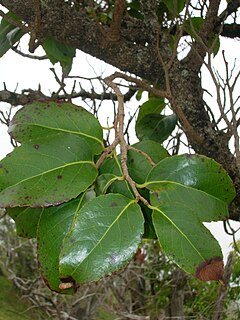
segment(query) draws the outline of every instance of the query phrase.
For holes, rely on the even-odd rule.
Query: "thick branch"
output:
[[[111,45],[106,46],[106,36],[111,30],[111,26],[105,26],[99,27],[99,23],[88,15],[84,10],[78,11],[66,2],[61,1],[61,5],[57,6],[55,1],[53,2],[49,1],[47,7],[42,8],[41,33],[42,37],[50,36],[61,42],[64,42],[106,62],[118,68],[151,80],[155,82],[161,79],[162,71],[161,66],[157,63],[157,59],[155,49],[150,46],[144,46],[149,39],[149,32],[143,22],[136,19],[130,18],[126,15],[122,21],[121,40],[112,42]],[[4,0],[5,7],[14,12],[24,21],[31,25],[34,15],[32,8],[32,0]]]
[[[222,36],[230,38],[239,38],[240,36],[240,25],[235,23],[231,23],[233,24],[224,24],[223,29],[221,33],[221,37]]]
[[[199,71],[203,63],[203,60],[207,52],[207,49],[209,45],[209,42],[212,37],[215,27],[217,23],[219,6],[221,1],[220,0],[216,0],[214,1],[210,1],[208,11],[205,18],[201,28],[198,34],[198,38],[197,40],[193,45],[188,55],[185,59],[187,62],[190,67],[191,65],[192,70]]]
[[[41,91],[27,90],[20,94],[15,92],[12,92],[8,90],[4,90],[0,91],[0,101],[8,103],[13,106],[24,105],[31,103],[37,100],[65,100],[70,98],[72,99],[81,97],[83,100],[88,99],[95,100],[93,99],[100,100],[112,100],[117,101],[117,96],[111,93],[103,92],[104,93],[88,92],[82,89],[80,90],[82,91],[67,95],[61,94],[60,95],[52,94],[52,96],[48,96],[42,93]],[[133,96],[136,93],[137,89],[131,88],[124,96],[124,102],[129,101]]]

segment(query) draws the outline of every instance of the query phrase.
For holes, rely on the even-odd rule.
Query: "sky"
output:
[[[21,92],[22,89],[37,89],[40,83],[42,91],[46,94],[56,90],[58,87],[54,78],[53,74],[49,69],[53,67],[51,63],[47,60],[41,61],[24,58],[12,51],[10,51],[0,59],[0,91],[4,88],[3,82],[9,91],[14,91]],[[77,56],[74,60],[73,70],[71,74],[84,76],[87,77],[94,77],[100,74],[109,75],[114,72],[114,67],[108,66],[102,62],[79,51],[77,51]],[[213,234],[220,243],[224,254],[225,260],[230,249],[230,243],[232,242],[232,238],[225,233],[221,222],[217,223],[206,224],[210,229]],[[221,49],[225,50],[228,61],[233,63],[235,57],[237,58],[238,54],[240,51],[240,42],[234,40],[229,41],[223,41]],[[0,125],[0,159],[4,158],[12,149],[6,126]],[[214,100],[216,96],[214,93],[214,86],[206,71],[204,82],[207,88],[212,94],[213,98],[209,99],[209,103],[215,103]],[[221,53],[215,59],[214,64],[218,67],[222,65],[222,71],[224,74],[224,68]],[[0,111],[7,111],[9,106],[0,102]],[[27,38],[21,44],[23,48],[27,45]],[[56,70],[60,76],[60,71],[59,66],[54,66]],[[240,225],[236,223],[230,223],[237,229]],[[240,59],[237,59],[237,67],[239,70]],[[240,233],[239,231],[236,238],[240,238]],[[108,112],[108,105],[104,112]]]

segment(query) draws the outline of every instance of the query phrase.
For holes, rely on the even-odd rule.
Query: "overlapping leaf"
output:
[[[59,287],[61,283],[59,273],[59,256],[63,240],[69,229],[75,216],[85,200],[84,199],[84,193],[79,198],[72,200],[69,202],[56,207],[48,208],[43,209],[42,213],[39,220],[37,232],[38,252],[38,258],[39,268],[42,276],[45,282],[49,287],[50,289],[59,292],[63,292]],[[64,293],[72,293],[72,289],[67,289],[69,290],[64,290]]]
[[[135,127],[137,136],[140,140],[153,140],[161,144],[171,133],[175,127],[177,121],[177,117],[174,114],[169,116],[161,115],[160,112],[165,108],[165,102],[163,98],[151,98],[144,103],[140,108],[138,116]]]
[[[69,279],[74,282],[81,283],[98,280],[105,275],[118,270],[126,265],[136,251],[140,243],[143,232],[143,226],[144,220],[139,206],[135,201],[118,194],[109,194],[97,197],[86,204],[80,210],[70,231],[64,239],[60,261],[60,272],[62,280]]]
[[[199,155],[180,155],[172,157],[166,158],[159,162],[151,171],[148,176],[146,181],[157,181],[173,181],[178,182],[186,186],[190,186],[203,191],[216,197],[228,203],[232,201],[236,193],[231,179],[221,165],[212,159]]]
[[[39,208],[21,207],[17,207],[15,208],[10,208],[6,211],[10,216],[15,221],[17,234],[22,237],[29,238],[36,238],[37,234],[37,229],[40,217],[44,208]]]
[[[87,112],[84,108],[76,106],[70,103],[52,102],[39,102],[39,101],[25,106],[17,112],[10,124],[9,131],[10,135],[16,140],[22,143],[32,141],[42,136],[46,136],[57,133],[63,133],[76,135],[85,139],[88,143],[94,154],[99,154],[103,149],[102,135],[103,137],[102,129],[98,121],[91,113]]]
[[[123,176],[122,168],[118,159],[120,156],[116,158],[107,159],[103,164],[100,169],[100,171],[101,175],[98,177],[97,182],[97,187],[98,193],[105,193],[106,191],[113,193],[118,193],[123,195],[129,198],[134,198],[132,191],[129,185],[126,180],[120,180]],[[110,173],[113,176],[109,176]]]
[[[24,33],[20,28],[13,25],[9,23],[6,19],[2,18],[0,25],[0,57],[1,57],[11,48],[12,48],[15,43],[20,40]],[[13,12],[8,12],[6,15],[9,17],[18,21],[18,19]]]
[[[228,215],[227,204],[232,200],[235,195],[235,191],[231,180],[223,168],[213,160],[203,156],[195,155],[181,155],[163,159],[150,172],[143,187],[146,187],[152,191],[151,198],[151,203],[153,206],[152,220],[160,243],[163,249],[168,256],[172,257],[177,264],[186,271],[204,280],[214,280],[221,279],[223,272],[222,254],[218,243],[204,226],[201,222],[207,222],[227,219]]]
[[[164,251],[168,256],[173,258],[178,265],[187,272],[192,274],[196,274],[198,268],[201,264],[214,258],[222,259],[221,249],[218,243],[202,223],[204,221],[210,221],[228,218],[228,212],[226,203],[216,198],[201,191],[172,182],[159,182],[157,183],[149,184],[147,188],[153,187],[154,191],[151,196],[151,202],[154,208],[152,217],[154,226],[161,246]]]
[[[127,162],[129,173],[133,180],[138,183],[142,183],[146,180],[147,175],[152,168],[152,165],[147,156],[149,156],[153,162],[157,163],[169,155],[167,151],[163,148],[161,144],[151,140],[144,140],[140,142],[133,145],[134,148],[140,150],[139,151],[129,149],[128,154]],[[143,151],[143,153],[140,152]]]
[[[163,109],[164,109],[165,105],[165,103],[164,98],[150,98],[150,99],[143,103],[140,107],[136,123],[138,124],[144,117],[150,114],[160,114]]]
[[[139,140],[149,139],[161,143],[167,139],[170,134],[171,134],[175,127],[177,122],[177,118],[175,114],[169,115],[170,116],[166,116],[159,114],[149,114],[145,116],[137,123],[136,124],[136,133]]]
[[[35,139],[33,143],[24,144],[16,149],[4,159],[0,163],[0,207],[14,207],[18,206],[45,207],[65,202],[77,196],[91,185],[96,178],[97,174],[97,170],[93,161],[92,153],[87,143],[83,139],[76,135],[61,133],[51,134],[53,135]]]
[[[108,189],[115,181],[119,181],[120,177],[110,173],[106,173],[101,175],[97,178],[96,185],[96,191],[97,195],[107,194]]]

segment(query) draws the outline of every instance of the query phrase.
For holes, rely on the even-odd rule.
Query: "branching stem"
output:
[[[110,76],[104,79],[105,83],[114,91],[118,99],[118,111],[115,122],[115,135],[116,137],[114,141],[116,145],[117,144],[119,143],[121,148],[121,165],[123,172],[123,174],[126,180],[129,184],[137,200],[141,200],[145,205],[149,205],[147,200],[143,197],[141,196],[136,187],[136,184],[132,179],[129,174],[127,163],[127,154],[129,147],[129,146],[126,141],[124,135],[124,96],[119,88],[116,83],[114,83],[115,78],[119,77],[119,75],[123,78],[121,73],[116,72]],[[111,144],[110,149],[113,149],[113,144]]]

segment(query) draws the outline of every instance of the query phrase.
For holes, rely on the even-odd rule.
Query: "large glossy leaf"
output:
[[[59,287],[61,283],[59,273],[59,256],[61,248],[62,242],[69,229],[76,214],[80,208],[83,201],[84,195],[81,195],[80,197],[69,202],[56,207],[48,208],[43,209],[39,222],[38,227],[37,233],[38,251],[38,258],[39,268],[42,276],[45,282],[51,290],[58,292],[63,292]],[[64,290],[64,293],[72,293],[72,289],[68,290]]]
[[[17,112],[10,124],[8,131],[13,138],[21,143],[31,141],[37,138],[57,133],[66,133],[80,136],[86,140],[91,148],[94,154],[100,153],[103,149],[102,135],[103,137],[102,129],[97,119],[83,108],[70,103],[52,102],[40,102],[38,101],[25,106]]]
[[[228,212],[226,203],[216,198],[201,191],[180,185],[180,184],[172,182],[163,182],[154,185],[154,191],[151,196],[151,202],[154,208],[152,217],[154,226],[161,246],[164,252],[170,257],[182,268],[187,272],[196,275],[199,269],[203,264],[216,259],[222,262],[222,256],[221,249],[218,243],[207,229],[203,226],[202,221],[209,221],[227,218]],[[208,280],[216,280],[221,279],[222,275],[214,275],[218,279],[212,278],[210,274]]]
[[[25,208],[19,207],[15,207],[17,208],[8,208],[7,212],[15,222],[16,226],[16,230],[18,235],[19,236],[27,238],[36,238],[37,234],[37,229],[39,221],[41,214],[44,209],[45,208],[35,208],[23,207]]]
[[[143,183],[145,180],[149,172],[152,168],[152,165],[149,160],[145,155],[134,150],[129,149],[128,154],[127,162],[129,173],[133,180],[138,183]],[[158,143],[154,141],[150,140],[144,140],[140,142],[133,145],[133,147],[147,154],[151,158],[153,162],[157,163],[169,155],[167,151]]]
[[[172,157],[166,158],[159,162],[151,171],[148,176],[146,181],[157,181],[173,181],[178,182],[186,186],[190,186],[203,191],[216,197],[228,203],[232,201],[235,196],[235,190],[232,181],[222,166],[212,159],[199,155],[178,155]]]
[[[4,159],[0,163],[0,207],[14,207],[18,206],[45,207],[52,205],[56,205],[74,198],[89,187],[97,177],[97,170],[93,161],[92,153],[87,143],[83,139],[76,135],[61,133],[56,133],[51,136],[45,137],[35,140],[34,144],[24,144],[16,149]]]
[[[145,139],[153,140],[159,143],[161,143],[167,139],[170,134],[171,134],[175,127],[177,122],[177,118],[175,114],[167,116],[166,116],[158,114],[149,114],[145,116],[137,123],[136,124],[136,133],[139,140],[147,140]]]
[[[82,283],[89,281],[95,281],[106,275],[123,268],[130,260],[136,251],[141,241],[143,230],[144,219],[140,207],[136,202],[118,194],[108,194],[96,198],[84,205],[79,212],[75,221],[66,237],[65,237],[60,258],[60,274],[63,279],[70,279],[75,282]]]
[[[20,40],[20,39],[24,34],[24,33],[20,28],[13,25],[9,23],[6,19],[2,18],[1,20],[0,27],[0,57],[1,57],[11,48],[12,48],[15,43]],[[16,20],[18,20],[18,19],[12,12],[8,12],[7,15]]]

